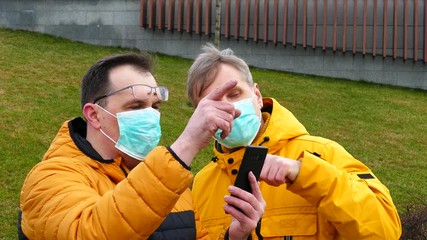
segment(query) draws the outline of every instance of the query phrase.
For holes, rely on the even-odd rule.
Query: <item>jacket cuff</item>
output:
[[[288,185],[287,189],[294,193],[299,195],[304,198],[308,201],[315,206],[317,206],[322,198],[327,195],[331,187],[336,180],[337,176],[337,170],[335,166],[333,166],[317,156],[305,150],[298,159],[302,162],[300,171],[298,176],[292,184]]]
[[[229,240],[229,229],[227,229],[224,236],[224,240]]]
[[[179,194],[180,194],[191,185],[192,179],[192,175],[191,171],[188,171],[187,168],[183,167],[181,163],[175,159],[171,152],[167,150],[167,148],[162,146],[158,146],[151,151],[147,156],[145,160],[131,171],[128,176],[128,179],[144,177],[150,175],[162,182],[165,187]],[[143,189],[142,187],[137,189]],[[173,174],[173,177],[170,175]]]
[[[229,240],[229,228],[228,228],[225,233],[224,238],[224,240]],[[249,237],[248,236],[247,240],[252,240],[252,236],[250,234]]]
[[[165,147],[167,148],[167,149],[178,162],[185,168],[190,171],[191,171],[191,167],[187,165],[184,161],[182,161],[179,157],[170,147],[170,146]]]

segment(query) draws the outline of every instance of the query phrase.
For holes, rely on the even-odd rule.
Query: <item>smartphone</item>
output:
[[[238,172],[234,186],[238,187],[248,192],[252,192],[249,181],[248,176],[249,172],[252,171],[258,181],[268,150],[268,147],[258,146],[247,146]]]

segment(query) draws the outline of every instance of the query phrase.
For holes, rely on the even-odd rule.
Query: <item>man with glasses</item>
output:
[[[189,167],[195,155],[206,146],[217,129],[224,129],[224,138],[230,132],[232,120],[240,114],[232,105],[221,101],[222,95],[229,89],[235,86],[237,82],[230,82],[221,86],[201,101],[183,132],[173,144],[167,147],[157,146],[161,135],[159,109],[162,102],[168,100],[168,88],[158,86],[151,72],[150,56],[143,54],[123,54],[106,57],[94,64],[83,77],[81,88],[81,103],[84,119],[78,117],[63,124],[41,162],[34,167],[27,176],[21,191],[20,206],[21,211],[18,225],[19,239],[210,239],[200,224],[193,208],[191,194],[188,187],[193,179]],[[227,204],[223,209],[234,217],[229,227],[229,236],[233,239],[246,239],[254,228],[263,213],[265,204],[254,176],[250,175],[251,185],[255,190],[253,195],[237,188],[231,187],[229,193],[224,199]]]

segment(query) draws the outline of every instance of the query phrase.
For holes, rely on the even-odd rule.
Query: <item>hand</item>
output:
[[[229,239],[233,240],[242,239],[247,239],[251,233],[256,227],[264,212],[265,206],[266,208],[266,203],[263,197],[257,181],[253,173],[251,171],[248,176],[252,190],[252,194],[246,191],[234,186],[229,187],[230,196],[225,196],[224,199],[227,203],[224,207],[225,213],[231,214],[232,218],[232,222],[229,228]]]
[[[260,176],[260,179],[270,185],[275,186],[279,186],[285,183],[291,183],[295,180],[298,175],[300,171],[301,166],[301,162],[296,160],[290,159],[275,155],[267,154]]]
[[[234,88],[237,84],[237,80],[231,80],[221,85],[202,99],[195,110],[182,134],[180,136],[171,146],[175,153],[188,165],[189,165],[196,154],[210,143],[212,137],[218,129],[223,129],[221,137],[225,138],[231,132],[232,126],[232,121],[240,115],[240,110],[234,108],[234,104],[223,101],[222,100],[224,96],[230,89]]]

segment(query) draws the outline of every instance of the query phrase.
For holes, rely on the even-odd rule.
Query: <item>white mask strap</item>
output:
[[[98,104],[94,104],[104,111],[114,117],[117,118],[117,117],[110,112],[99,105]]]
[[[109,136],[101,129],[100,128],[100,132],[106,137],[114,143],[117,144],[117,142],[115,141]]]
[[[117,142],[115,141],[109,136],[101,129],[100,128],[100,132],[106,137],[114,143],[117,144]],[[104,111],[114,117],[117,118],[116,116],[111,113],[110,112],[99,105],[98,104],[94,104]]]

